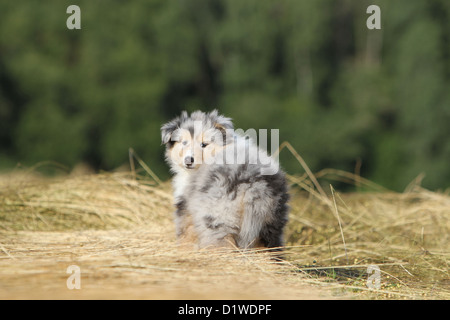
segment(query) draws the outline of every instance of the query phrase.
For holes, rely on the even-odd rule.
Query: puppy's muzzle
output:
[[[194,164],[194,158],[192,156],[188,156],[184,158],[184,163],[187,169],[188,168],[192,168]]]

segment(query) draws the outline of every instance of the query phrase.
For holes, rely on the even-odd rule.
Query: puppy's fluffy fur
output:
[[[162,141],[166,146],[166,159],[174,173],[173,184],[176,211],[175,220],[177,237],[182,242],[196,243],[201,248],[211,246],[221,247],[228,246],[236,246],[240,248],[265,247],[279,247],[283,245],[283,230],[287,221],[288,209],[288,198],[286,179],[277,162],[271,158],[252,141],[234,133],[231,119],[218,114],[217,109],[209,113],[195,111],[189,116],[186,112],[161,127]],[[264,169],[272,174],[263,174]]]

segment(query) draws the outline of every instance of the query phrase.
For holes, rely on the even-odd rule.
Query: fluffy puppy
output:
[[[269,156],[250,139],[235,133],[231,119],[223,116],[216,110],[209,113],[197,111],[190,115],[186,112],[161,127],[162,143],[166,145],[165,157],[173,173],[173,187],[176,210],[175,214],[176,234],[180,242],[196,243],[199,248],[210,247],[225,247],[229,246],[242,248],[263,247],[273,248],[283,246],[283,231],[288,215],[288,200],[287,185],[284,173],[280,170],[278,162]]]

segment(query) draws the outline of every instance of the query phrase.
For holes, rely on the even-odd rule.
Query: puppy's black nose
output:
[[[194,162],[194,158],[191,156],[187,156],[186,158],[185,156],[184,162],[186,165],[191,166]]]

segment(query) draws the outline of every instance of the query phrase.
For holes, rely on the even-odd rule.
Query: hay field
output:
[[[195,250],[177,247],[172,220],[172,198],[170,184],[151,177],[145,172],[131,172],[72,175],[48,178],[39,175],[35,169],[0,175],[0,299],[32,298],[36,299],[287,299],[450,299],[449,254],[450,198],[448,194],[426,191],[413,182],[403,194],[389,192],[354,175],[333,170],[325,170],[314,175],[309,172],[301,177],[289,176],[292,196],[290,218],[286,231],[286,250],[282,261],[273,260],[268,252],[256,251]],[[347,180],[373,191],[345,194],[322,187],[334,179]],[[66,269],[73,264],[80,268],[81,289],[68,290]],[[370,275],[367,271],[369,265],[378,265],[380,272],[380,288],[369,288],[366,283]]]

